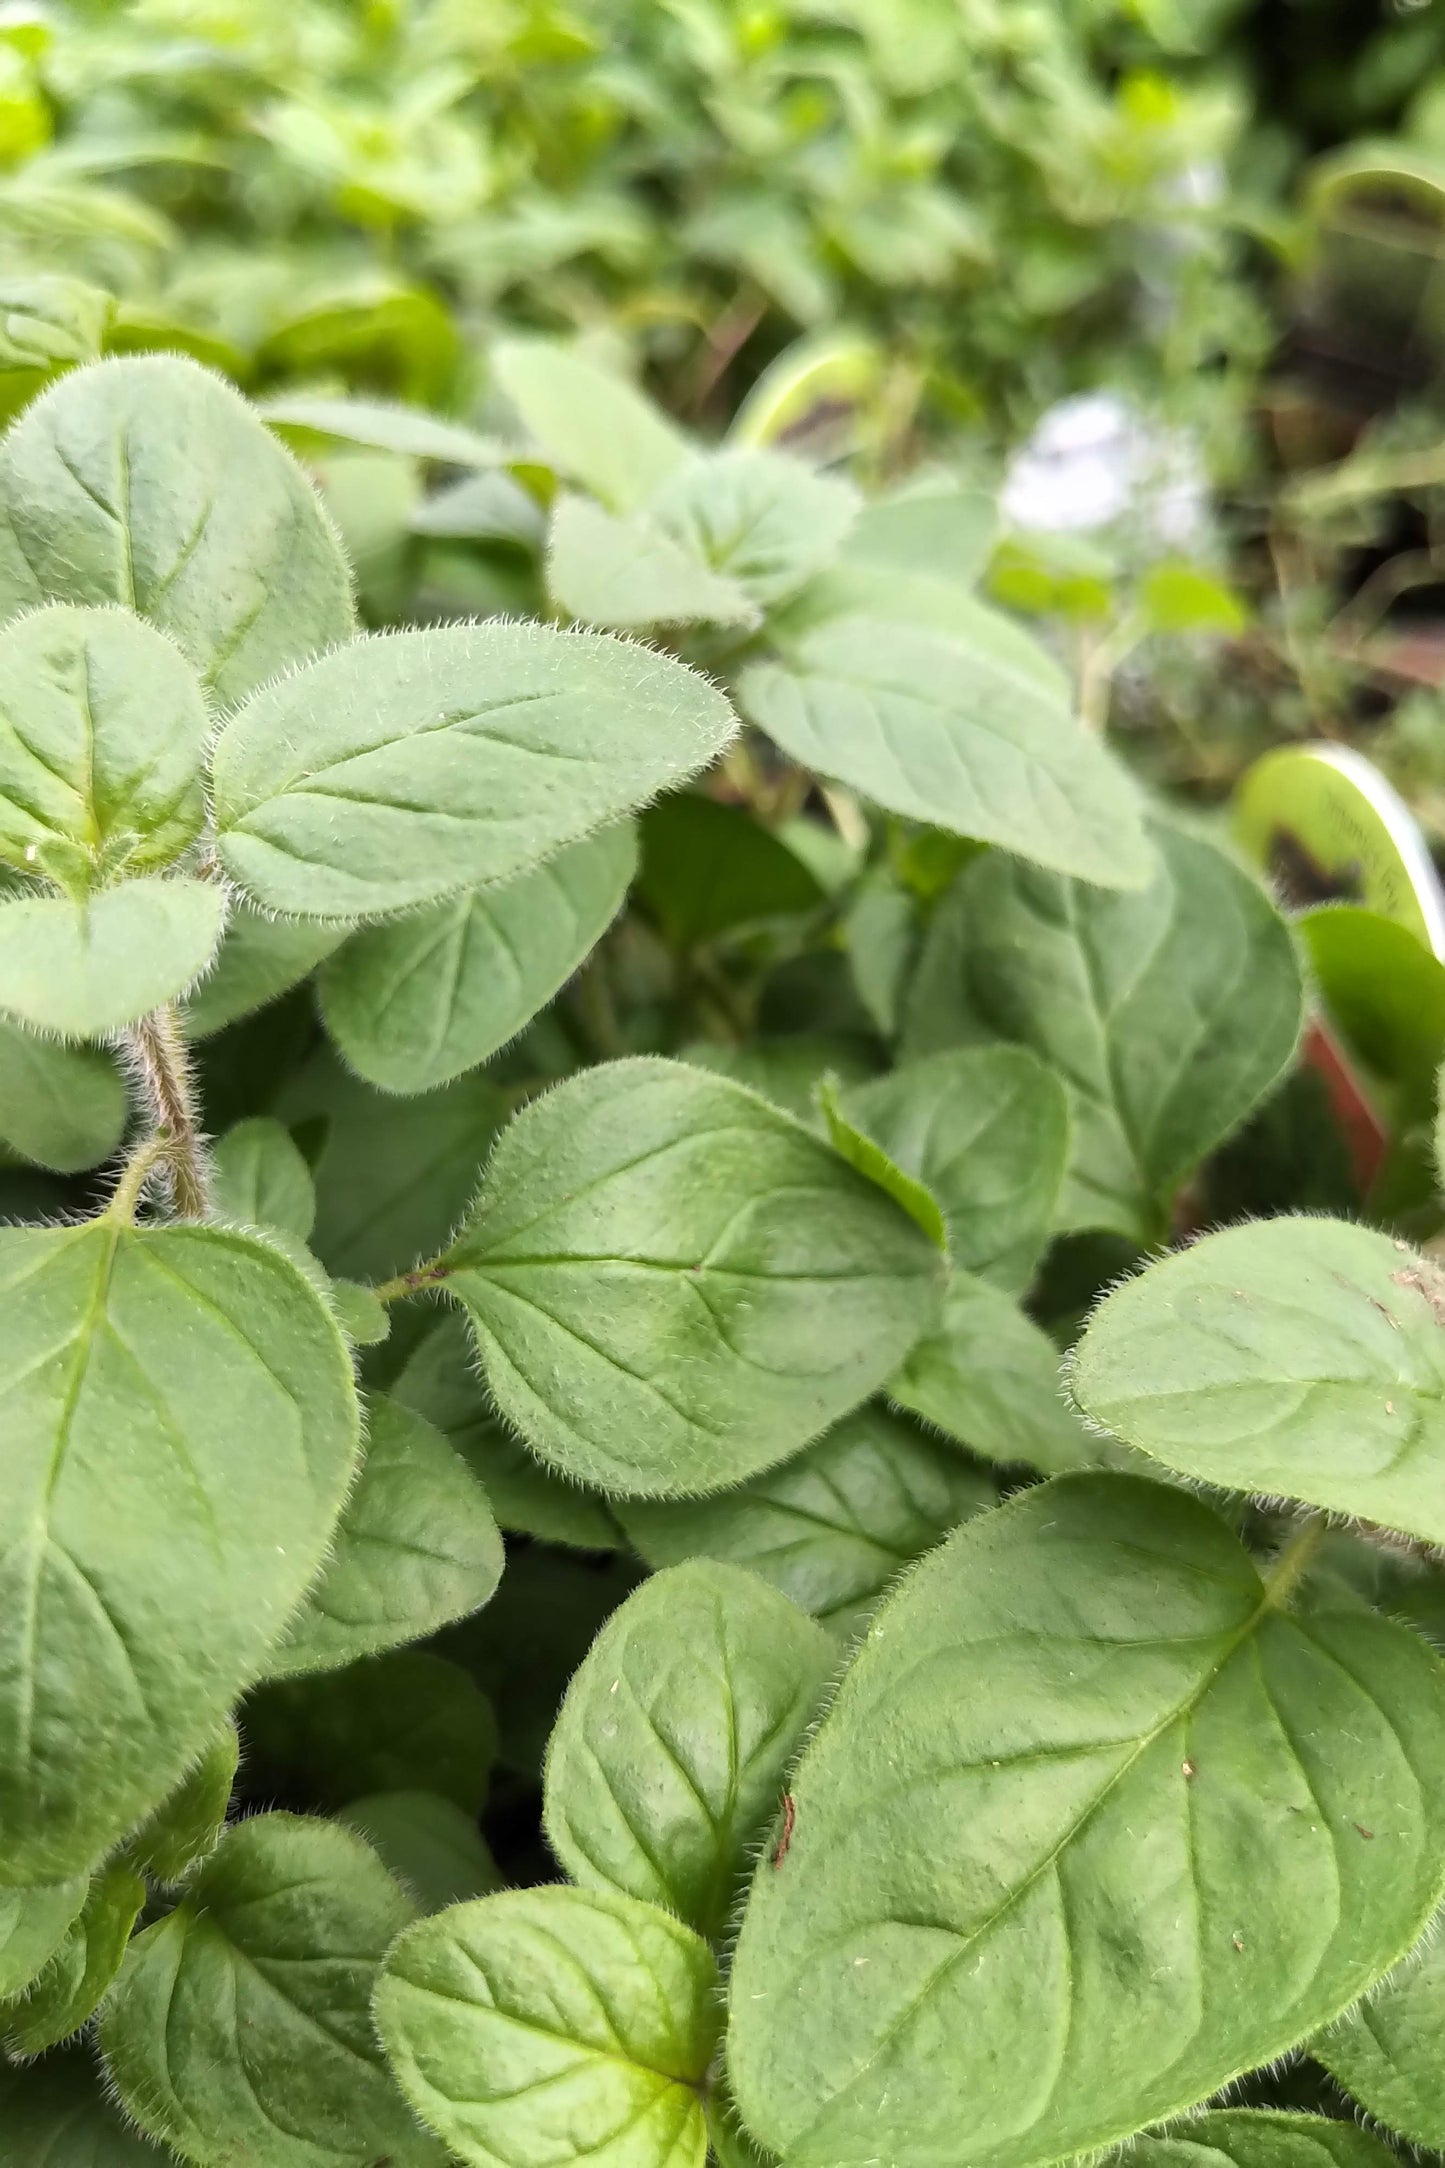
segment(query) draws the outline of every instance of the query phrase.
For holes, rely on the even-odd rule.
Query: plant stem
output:
[[[370,1287],[369,1291],[376,1300],[384,1305],[427,1291],[447,1277],[449,1269],[438,1260]]]
[[[136,1070],[142,1082],[168,1173],[172,1204],[179,1218],[204,1218],[208,1208],[208,1172],[204,1142],[199,1127],[188,1053],[174,1005],[169,1003],[137,1022],[126,1035]]]
[[[1305,1575],[1328,1530],[1327,1517],[1320,1512],[1311,1515],[1298,1526],[1283,1547],[1265,1579],[1266,1605],[1270,1610],[1284,1609]]]
[[[167,1158],[167,1150],[164,1140],[154,1135],[143,1140],[126,1161],[106,1210],[106,1216],[128,1224],[132,1221],[147,1184],[156,1170]]]

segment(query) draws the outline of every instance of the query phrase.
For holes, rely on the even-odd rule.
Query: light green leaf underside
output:
[[[1072,1153],[1062,1212],[1066,1227],[1109,1229],[1144,1241],[1157,1239],[1162,1215],[1179,1181],[1238,1125],[1283,1073],[1294,1051],[1302,1018],[1299,970],[1287,928],[1257,885],[1213,847],[1171,828],[1154,825],[1157,864],[1151,885],[1135,894],[1118,895],[989,853],[965,867],[932,921],[906,1008],[903,1045],[908,1056],[966,1043],[1009,1042],[1031,1048],[1063,1076],[1071,1101]]]
[[[308,1165],[285,1126],[269,1117],[255,1116],[237,1123],[217,1141],[212,1158],[212,1196],[215,1212],[244,1225],[278,1228],[304,1242],[311,1232],[315,1217],[315,1192]]]
[[[746,1089],[683,1064],[640,1058],[610,1063],[569,1081],[519,1115],[500,1140],[469,1222],[443,1261],[447,1288],[469,1309],[493,1397],[542,1458],[565,1473],[624,1495],[689,1495],[725,1487],[796,1450],[878,1387],[927,1322],[935,1300],[941,1260],[907,1215],[800,1126]]]
[[[138,1230],[103,1221],[70,1228],[0,1230],[0,1390],[6,1406],[6,1449],[0,1483],[0,1866],[12,1881],[54,1879],[87,1867],[166,1796],[251,1677],[318,1567],[355,1463],[358,1418],[347,1353],[321,1299],[293,1264],[259,1241],[215,1228],[181,1225]]]
[[[1415,2144],[1445,2151],[1445,1949],[1437,1937],[1337,2026],[1310,2043],[1310,2053],[1377,2123]]]
[[[67,1047],[38,1037],[22,1027],[0,1020],[0,1139],[29,1160],[59,1173],[72,1173],[106,1160],[118,1145],[128,1116],[125,1089],[113,1059],[98,1049]]]
[[[325,1025],[349,1065],[379,1089],[402,1093],[425,1092],[484,1062],[510,1039],[549,1001],[597,942],[619,909],[637,866],[637,845],[631,825],[621,825],[571,846],[540,867],[494,887],[471,891],[416,915],[360,931],[325,965],[318,988]]]
[[[1045,1333],[1000,1289],[956,1270],[951,1279],[936,1326],[922,1336],[887,1385],[889,1398],[983,1457],[999,1463],[1024,1462],[1052,1474],[1098,1464],[1103,1450],[1064,1401],[1058,1351]]]
[[[785,661],[751,664],[739,679],[738,698],[744,713],[792,758],[863,793],[888,810],[1014,851],[1042,865],[1114,888],[1136,888],[1148,878],[1150,862],[1131,781],[1062,704],[981,644],[972,647],[937,633],[864,615],[830,621],[799,639]]]
[[[1052,1228],[1068,1152],[1068,1103],[1060,1080],[1034,1056],[1019,1047],[950,1050],[909,1064],[876,1081],[851,1086],[841,1094],[841,1108],[909,1174],[928,1188],[941,1207],[953,1264],[1020,1296],[1027,1288]]]
[[[1437,1902],[1445,1872],[1445,1665],[1410,1631],[1360,1611],[1289,1618],[1225,1525],[1195,1499],[1130,1477],[1063,1477],[969,1523],[919,1566],[881,1610],[790,1786],[797,1811],[783,1866],[758,1868],[731,1975],[729,2065],[745,2122],[794,2168],[857,2168],[882,2156],[923,2168],[1024,2168],[1111,2144],[1276,2056],[1350,2004],[1413,1943]]]
[[[614,511],[636,510],[691,456],[685,439],[642,394],[620,377],[556,342],[540,339],[508,339],[492,348],[492,366],[496,381],[549,461]]]
[[[1086,1415],[1171,1467],[1227,1488],[1283,1495],[1445,1543],[1445,1277],[1437,1265],[1384,1234],[1335,1220],[1290,1217],[1223,1231],[1161,1261],[1108,1296],[1095,1314],[1074,1357],[1071,1387]]]
[[[589,500],[571,495],[560,498],[553,512],[547,551],[547,590],[562,611],[587,624],[619,630],[699,623],[755,627],[762,619],[743,585],[709,568],[674,537],[641,514],[619,519]]]
[[[447,1439],[419,1416],[381,1395],[368,1403],[365,1451],[360,1476],[345,1505],[324,1570],[267,1666],[271,1675],[338,1668],[363,1656],[424,1637],[484,1605],[494,1591],[503,1567],[502,1541],[484,1491]]]
[[[25,897],[0,903],[0,1007],[19,1023],[68,1040],[96,1039],[126,1025],[180,994],[205,971],[220,941],[225,913],[225,895],[215,883],[145,875],[98,892],[82,904],[60,896]]]
[[[177,1909],[135,1938],[101,2019],[99,2043],[123,2104],[142,2128],[202,2168],[239,2168],[251,2158],[272,2168],[357,2168],[357,2162],[390,2156],[395,2168],[440,2168],[441,2150],[415,2126],[383,2065],[372,2031],[368,2000],[389,1943],[416,1916],[408,1899],[363,1840],[334,1823],[270,1813],[238,1823],[197,1877]]]
[[[721,1936],[753,1843],[776,1809],[782,1780],[835,1662],[835,1645],[797,1606],[738,1565],[696,1560],[654,1574],[612,1615],[571,1682],[548,1751],[544,1799],[544,1824],[553,1852],[574,1881],[587,1888],[619,1891],[671,1911],[710,1940]]]
[[[671,1916],[622,1895],[553,1886],[486,1897],[409,1929],[388,1957],[374,2006],[381,2037],[406,2096],[467,2168],[533,2168],[537,2162],[585,2158],[593,2168],[703,2168],[707,2139],[697,2086],[708,2064],[716,2035],[714,1962],[705,1944]]]
[[[174,644],[141,620],[114,609],[85,609],[59,605],[39,610],[0,631],[0,857],[19,869],[45,871],[64,881],[93,879],[98,871],[163,866],[176,858],[199,832],[205,815],[200,767],[210,724],[198,679]]]
[[[196,364],[173,356],[111,358],[99,367],[74,371],[33,403],[0,446],[0,615],[11,616],[45,602],[116,603],[135,611],[173,639],[220,703],[239,699],[277,671],[351,634],[354,622],[347,568],[313,490],[293,460],[236,392]]]
[[[969,1516],[997,1502],[993,1476],[954,1447],[931,1440],[881,1406],[869,1405],[844,1418],[822,1438],[779,1467],[710,1499],[664,1503],[627,1502],[616,1509],[629,1539],[651,1567],[668,1567],[699,1556],[745,1565],[845,1639],[858,1629],[895,1576]]]
[[[566,633],[546,625],[491,622],[380,635],[354,642],[262,690],[231,718],[216,743],[213,770],[219,854],[236,883],[263,908],[328,919],[388,914],[515,876],[706,767],[737,727],[727,700],[706,681],[666,656],[601,633]]]

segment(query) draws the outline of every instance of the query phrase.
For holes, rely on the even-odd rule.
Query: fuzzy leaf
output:
[[[725,449],[696,460],[676,473],[649,504],[649,515],[700,564],[740,587],[745,598],[764,609],[778,605],[834,559],[858,516],[862,499],[853,485],[842,478],[818,472],[792,456],[767,449]]]
[[[965,1525],[884,1603],[791,1784],[796,1820],[783,1866],[760,1865],[746,1909],[731,1981],[729,2067],[745,2124],[795,2168],[855,2168],[887,2157],[921,2168],[1024,2168],[1110,2145],[1278,2055],[1353,2002],[1415,1942],[1445,1882],[1445,1665],[1409,1630],[1359,1610],[1288,1615],[1292,1565],[1264,1579],[1225,1525],[1196,1499],[1126,1476],[1063,1477]]]
[[[1043,1331],[1000,1288],[956,1271],[948,1288],[937,1325],[921,1337],[887,1387],[889,1398],[986,1459],[1001,1463],[1024,1462],[1052,1474],[1099,1463],[1102,1451],[1064,1401],[1058,1351]]]
[[[817,1704],[837,1653],[826,1635],[793,1603],[739,1566],[699,1560],[655,1573],[609,1619],[570,1685],[548,1750],[543,1817],[551,1848],[572,1879],[585,1888],[619,1891],[664,1907],[712,1941],[722,1934],[754,1839],[774,1812],[785,1772]]]
[[[218,377],[175,355],[116,358],[69,374],[34,402],[0,445],[0,616],[10,617],[48,601],[121,604],[172,637],[219,702],[238,700],[275,672],[351,634],[354,623],[347,567],[317,499],[301,471],[246,402]]]
[[[175,1790],[125,1843],[125,1856],[144,1874],[164,1887],[179,1884],[196,1864],[214,1850],[224,1829],[239,1762],[240,1740],[234,1721],[228,1719]]]
[[[699,2087],[717,2035],[715,1965],[705,1943],[668,1915],[622,1895],[553,1886],[486,1897],[414,1926],[388,1956],[375,2001],[377,2025],[404,2094],[467,2168],[533,2168],[536,2163],[586,2159],[595,2168],[703,2168],[707,2142]]]
[[[60,1949],[87,1899],[89,1875],[81,1873],[61,1882],[14,1888],[0,1888],[0,2002],[24,1992]]]
[[[359,1422],[347,1351],[320,1297],[292,1262],[252,1237],[186,1224],[137,1229],[104,1219],[70,1227],[0,1229],[0,1388],[6,1404],[6,1452],[0,1468],[0,1619],[0,1857],[11,1880],[57,1879],[88,1867],[166,1796],[251,1677],[318,1568],[354,1467]]]
[[[497,1724],[487,1697],[460,1666],[428,1650],[400,1649],[354,1663],[339,1672],[269,1681],[250,1698],[242,1717],[252,1759],[303,1789],[327,1809],[375,1792],[420,1786],[450,1800],[473,1817],[480,1813],[496,1748]]]
[[[690,457],[686,441],[651,403],[622,377],[586,359],[582,353],[546,339],[505,339],[492,350],[495,379],[546,456],[563,473],[617,512],[632,511],[652,495]]]
[[[513,455],[499,440],[484,436],[464,424],[420,408],[382,399],[285,392],[262,401],[259,411],[271,428],[305,442],[316,439],[452,466],[488,470],[504,464]]]
[[[737,727],[727,701],[707,681],[669,658],[604,634],[567,633],[545,625],[492,623],[396,633],[356,641],[256,693],[227,723],[216,744],[213,767],[219,855],[237,884],[263,908],[327,919],[389,914],[517,875],[708,765]]]
[[[173,2156],[165,2156],[123,2121],[120,2111],[105,2098],[91,2056],[79,2046],[21,2070],[0,2068],[0,2122],[6,2141],[6,2168],[168,2168]]]
[[[941,1263],[931,1245],[894,1204],[795,1122],[743,1088],[680,1063],[642,1059],[614,1062],[570,1080],[520,1114],[500,1139],[472,1214],[439,1270],[473,1320],[491,1393],[544,1461],[577,1478],[626,1495],[685,1495],[726,1487],[794,1451],[878,1387],[925,1326],[934,1303]]]
[[[641,824],[642,861],[637,893],[673,943],[684,948],[768,919],[813,911],[824,899],[823,889],[799,857],[742,807],[726,804],[691,791],[663,799],[644,813]]]
[[[232,907],[213,970],[188,996],[183,1013],[188,1039],[200,1041],[278,998],[310,973],[345,940],[349,929],[344,925],[324,925],[312,920],[291,920],[264,914],[241,902]]]
[[[1130,2157],[1141,2168],[1392,2168],[1397,2156],[1375,2135],[1350,2123],[1320,2116],[1267,2110],[1223,2109],[1192,2116],[1167,2135],[1144,2135],[1130,2147]]]
[[[81,903],[60,895],[13,898],[0,902],[0,1007],[19,1023],[67,1040],[92,1040],[108,1035],[182,993],[207,968],[221,938],[225,909],[224,894],[214,883],[146,875],[100,891]]]
[[[584,497],[562,496],[554,510],[548,539],[546,587],[562,611],[587,624],[618,630],[700,623],[755,628],[761,616],[743,585],[710,569],[674,537],[643,516],[616,517]]]
[[[0,2013],[0,2021],[10,2053],[20,2056],[38,2055],[72,2037],[88,2023],[116,1977],[147,1894],[145,1880],[123,1861],[106,1866],[94,1879],[83,1910],[47,1968],[18,2001]]]
[[[429,1914],[499,1889],[502,1880],[474,1818],[448,1799],[423,1790],[376,1793],[350,1803],[336,1818],[365,1837],[422,1911]]]
[[[1373,1995],[1333,2028],[1310,2043],[1310,2053],[1376,2122],[1413,2143],[1438,2151],[1445,2147],[1445,2064],[1441,2055],[1445,2034],[1445,1948],[1437,1938],[1430,1941]]]
[[[309,1167],[285,1126],[268,1117],[256,1116],[236,1124],[221,1137],[214,1149],[212,1191],[214,1207],[219,1215],[249,1226],[277,1228],[305,1242],[315,1221],[315,1193]]]
[[[113,1060],[100,1049],[65,1047],[0,1019],[0,1140],[29,1160],[61,1174],[80,1171],[108,1158],[120,1142],[127,1118],[126,1090]]]

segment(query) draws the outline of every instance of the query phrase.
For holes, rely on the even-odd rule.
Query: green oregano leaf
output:
[[[169,2159],[129,2126],[101,2090],[99,2074],[87,2049],[77,2046],[22,2069],[0,2067],[0,2125],[5,2135],[7,2168],[165,2168]]]
[[[463,1667],[429,1650],[402,1648],[353,1663],[341,1671],[270,1680],[249,1698],[241,1718],[252,1762],[296,1785],[329,1810],[371,1793],[419,1786],[450,1800],[473,1817],[481,1811],[497,1746],[497,1722],[487,1697]]]
[[[422,1911],[429,1914],[493,1891],[502,1886],[498,1870],[474,1817],[449,1800],[427,1791],[399,1791],[373,1794],[351,1802],[336,1818],[365,1838]]]
[[[558,342],[537,338],[513,338],[497,343],[490,358],[497,382],[548,459],[562,472],[618,512],[634,511],[690,457],[688,443],[649,400],[622,377]]]
[[[801,859],[745,809],[692,791],[675,794],[647,809],[641,820],[642,859],[636,892],[670,941],[683,949],[770,919],[812,911],[825,900],[823,888]]]
[[[1052,1474],[1100,1463],[1104,1451],[1065,1401],[1058,1348],[1002,1289],[956,1270],[950,1281],[936,1325],[919,1339],[887,1386],[890,1399],[985,1458],[999,1463],[1024,1462]]]
[[[870,1404],[845,1417],[825,1435],[781,1466],[707,1499],[652,1503],[629,1501],[616,1508],[629,1539],[651,1567],[668,1567],[701,1555],[748,1567],[845,1639],[853,1636],[897,1574],[969,1516],[998,1502],[993,1475],[952,1445],[938,1442],[878,1404]]]
[[[858,516],[862,501],[855,487],[841,476],[820,473],[793,456],[767,449],[724,449],[694,460],[674,474],[647,506],[650,516],[700,564],[737,585],[752,603],[766,609],[775,607],[833,560]]]
[[[447,1439],[419,1416],[380,1394],[367,1402],[365,1451],[360,1475],[343,1511],[325,1568],[268,1664],[271,1676],[341,1667],[360,1657],[424,1637],[486,1604],[502,1574],[502,1540],[484,1491]]]
[[[932,920],[907,1005],[904,1042],[909,1055],[965,1043],[1009,1042],[1030,1048],[1063,1076],[1071,1100],[1072,1151],[1062,1217],[1068,1228],[1106,1228],[1142,1241],[1158,1239],[1176,1187],[1246,1116],[1289,1066],[1301,1024],[1300,974],[1289,931],[1262,890],[1215,847],[1163,824],[1149,828],[1157,856],[1152,881],[1135,894],[1117,895],[990,852],[966,865]]]
[[[213,768],[219,853],[236,884],[264,908],[325,919],[385,915],[517,875],[709,765],[737,728],[727,701],[707,681],[666,656],[603,634],[567,633],[545,625],[490,623],[394,633],[357,640],[262,689],[229,720],[216,743]]]
[[[548,539],[547,590],[562,611],[586,624],[617,630],[696,623],[755,628],[762,616],[742,584],[711,569],[680,542],[645,516],[617,517],[585,498],[563,495],[554,508]]]
[[[254,2159],[274,2168],[355,2168],[387,2158],[398,2168],[435,2168],[442,2152],[414,2123],[385,2069],[370,2026],[369,1999],[384,1954],[416,1914],[399,1886],[361,1838],[331,1822],[270,1813],[239,1823],[202,1869],[175,1910],[134,1939],[102,2015],[98,2034],[107,2069],[124,2105],[142,2128],[200,2168],[240,2168]]]
[[[236,391],[191,361],[163,355],[113,359],[70,373],[31,405],[0,445],[0,615],[9,617],[48,601],[123,605],[172,638],[219,702],[235,701],[280,669],[351,634],[354,623],[347,568],[316,495],[295,462]]]
[[[187,1038],[199,1042],[276,999],[301,981],[348,937],[346,925],[324,925],[315,921],[288,919],[260,912],[244,902],[236,902],[228,915],[224,939],[208,976],[190,992],[183,1011]]]
[[[953,1263],[1020,1296],[1027,1288],[1049,1238],[1064,1177],[1068,1148],[1068,1105],[1062,1083],[1038,1058],[1018,1047],[956,1049],[906,1064],[881,1079],[849,1086],[840,1096],[840,1110],[938,1201]]]
[[[1224,1487],[1293,1498],[1445,1543],[1445,1275],[1436,1263],[1382,1233],[1335,1220],[1289,1217],[1216,1233],[1152,1266],[1105,1298],[1078,1346],[1070,1382],[1085,1414],[1172,1468]]]
[[[0,1888],[0,2002],[22,1993],[53,1958],[85,1903],[89,1886],[89,1875],[82,1873],[57,1883]]]
[[[1445,2066],[1441,2050],[1445,2034],[1445,1950],[1437,1939],[1430,1940],[1336,2026],[1310,2042],[1309,2051],[1376,2122],[1411,2142],[1438,2151],[1445,2147]]]
[[[38,2055],[72,2037],[89,2022],[118,1973],[137,1918],[146,1899],[146,1882],[131,1866],[120,1860],[98,1872],[82,1910],[50,1964],[22,1997],[0,2013],[0,2022],[9,2052],[20,2057]]]
[[[1349,2005],[1412,1946],[1439,1899],[1445,1866],[1445,1666],[1410,1630],[1356,1609],[1291,1617],[1285,1607],[1313,1534],[1264,1579],[1222,1521],[1186,1494],[1122,1476],[1080,1475],[1035,1488],[961,1528],[882,1605],[790,1787],[795,1809],[787,1857],[757,1869],[731,1978],[728,2064],[745,2124],[796,2168],[854,2168],[889,2157],[920,2167],[1024,2168],[1112,2144],[1278,2055]]]
[[[655,1573],[610,1617],[568,1689],[550,1744],[545,1772],[544,1819],[548,1839],[563,1868],[584,1888],[621,1891],[666,1908],[712,1941],[722,1934],[754,1840],[775,1809],[782,1780],[836,1659],[833,1642],[797,1606],[741,1567],[702,1559]]]
[[[265,399],[258,410],[272,428],[306,440],[319,439],[449,466],[488,470],[504,464],[512,454],[497,439],[486,437],[465,425],[415,406],[377,398],[330,396],[289,390]]]
[[[235,1723],[228,1718],[172,1793],[126,1841],[125,1855],[141,1872],[164,1887],[180,1883],[193,1867],[214,1849],[224,1829],[239,1762],[240,1742]]]
[[[382,1090],[406,1093],[428,1091],[489,1059],[549,1001],[601,937],[621,906],[637,864],[636,840],[629,825],[620,825],[568,847],[546,863],[494,887],[473,890],[405,918],[359,931],[327,962],[319,981],[322,1015],[328,1031],[351,1068]]]
[[[541,2161],[585,2158],[597,2168],[703,2168],[707,2139],[699,2090],[717,2039],[716,1972],[707,1944],[669,1915],[624,1895],[556,1886],[495,1894],[409,1928],[387,1958],[375,1999],[375,2019],[406,2098],[467,2168],[532,2168]]]
[[[1151,863],[1130,778],[1056,697],[1000,660],[990,647],[877,617],[836,618],[801,636],[779,660],[751,663],[739,678],[738,697],[743,713],[801,765],[844,783],[893,812],[1020,853],[1043,866],[1112,888],[1137,889],[1149,878]]]
[[[81,901],[65,896],[9,897],[0,902],[0,1008],[21,1024],[71,1041],[104,1037],[178,996],[205,971],[220,941],[225,913],[225,895],[216,884],[192,879],[145,876],[99,891]]]
[[[0,1019],[0,1139],[23,1157],[60,1174],[80,1171],[108,1158],[120,1142],[127,1116],[125,1088],[113,1058],[99,1049],[64,1046]]]
[[[67,887],[86,887],[102,875],[165,866],[181,854],[203,826],[202,760],[210,723],[200,683],[176,646],[140,619],[118,609],[54,605],[37,610],[0,631],[0,861],[20,869],[49,874]]]
[[[1378,2137],[1352,2123],[1316,2115],[1254,2109],[1221,2109],[1188,2118],[1163,2135],[1144,2134],[1130,2146],[1130,2157],[1142,2168],[1391,2168],[1397,2157]]]
[[[565,1473],[624,1495],[684,1495],[722,1488],[795,1451],[880,1384],[929,1321],[942,1263],[932,1245],[896,1205],[798,1124],[744,1088],[680,1063],[643,1059],[613,1062],[572,1079],[519,1114],[498,1143],[472,1214],[437,1269],[473,1320],[491,1393],[542,1459]]]
[[[136,1229],[109,1218],[73,1227],[0,1229],[0,1384],[7,1412],[0,1508],[6,1601],[0,1639],[0,1861],[10,1881],[53,1879],[87,1868],[169,1792],[254,1673],[318,1568],[354,1467],[359,1422],[348,1354],[320,1296],[288,1259],[255,1238],[195,1224]]]
[[[830,1143],[843,1160],[890,1196],[941,1252],[947,1252],[948,1240],[944,1217],[936,1198],[925,1184],[908,1173],[868,1134],[845,1115],[836,1079],[825,1076],[818,1088],[818,1104]]]
[[[216,1142],[212,1162],[212,1200],[217,1214],[245,1225],[276,1228],[305,1242],[315,1221],[315,1193],[309,1166],[286,1127],[271,1118],[257,1115],[235,1124]]]

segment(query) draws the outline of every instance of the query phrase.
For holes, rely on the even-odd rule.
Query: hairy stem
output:
[[[1321,1513],[1314,1513],[1304,1520],[1289,1537],[1265,1577],[1266,1599],[1269,1609],[1283,1610],[1303,1579],[1328,1530],[1327,1517]]]
[[[208,1172],[205,1147],[199,1127],[188,1054],[174,1004],[166,1004],[131,1027],[126,1036],[137,1073],[143,1085],[157,1137],[163,1149],[173,1207],[179,1218],[203,1218],[208,1208]]]
[[[123,1167],[106,1210],[106,1216],[126,1224],[132,1222],[144,1191],[157,1170],[168,1161],[166,1143],[158,1136],[146,1137],[131,1154]]]

